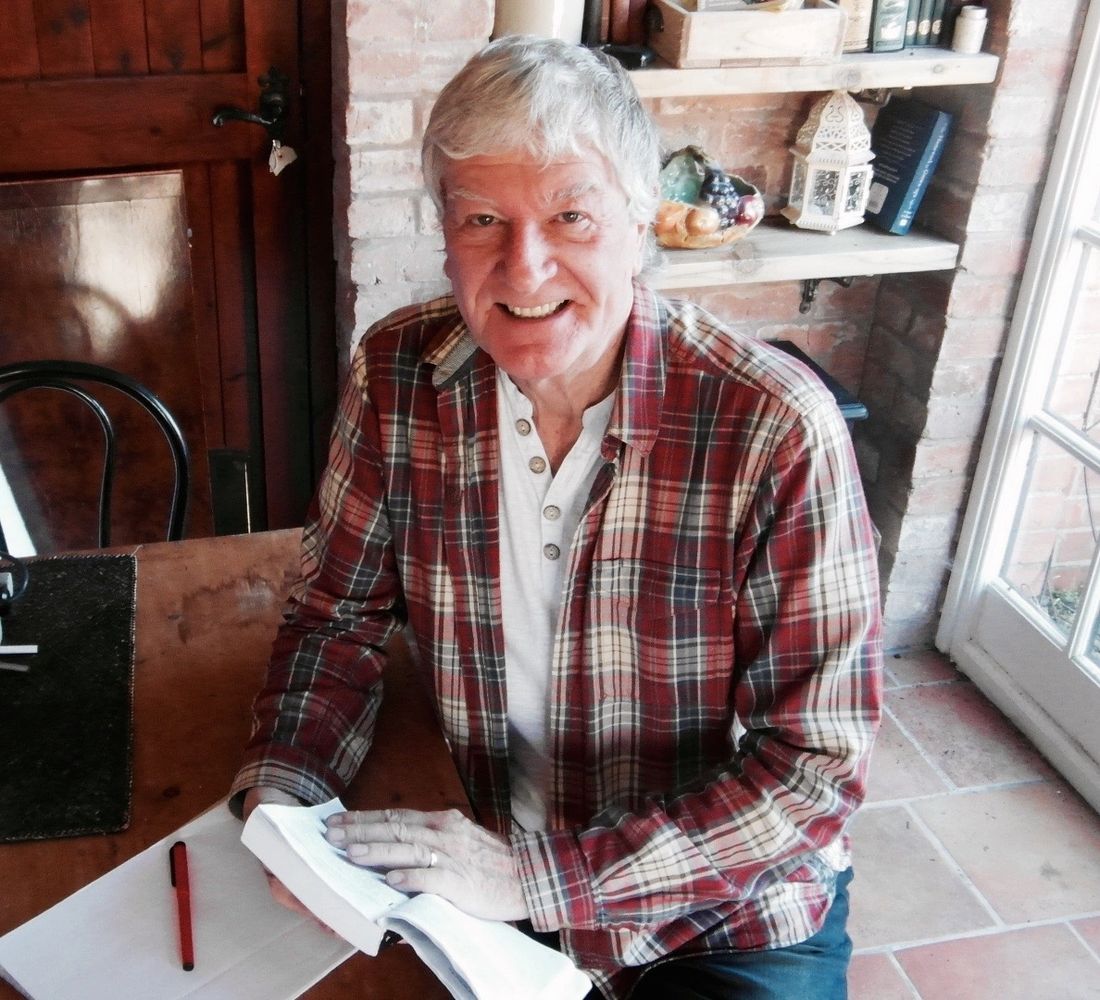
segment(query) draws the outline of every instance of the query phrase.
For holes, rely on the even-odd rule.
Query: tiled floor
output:
[[[873,759],[868,802],[852,823],[855,863],[850,930],[856,949],[850,976],[851,1000],[1100,1000],[1100,818],[1056,773],[979,692],[936,653],[888,658],[886,713]]]

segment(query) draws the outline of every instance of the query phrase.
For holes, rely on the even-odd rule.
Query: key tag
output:
[[[276,139],[272,141],[272,149],[269,158],[269,169],[273,175],[278,176],[283,170],[297,159],[297,153],[292,147],[282,144],[280,140]]]

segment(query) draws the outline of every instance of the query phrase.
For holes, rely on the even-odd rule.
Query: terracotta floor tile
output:
[[[893,682],[892,686],[904,686],[959,679],[961,675],[944,655],[934,650],[925,650],[904,654],[888,655],[884,662],[887,674]]]
[[[1064,925],[1051,925],[935,944],[897,952],[898,961],[916,987],[922,1000],[1100,1000],[1100,961],[1090,954]]]
[[[941,793],[947,790],[947,785],[924,759],[915,745],[900,729],[888,713],[884,716],[872,754],[867,798],[869,802],[908,798],[924,795]]]
[[[904,807],[887,806],[859,811],[852,823],[855,880],[851,889],[852,906],[848,930],[857,949],[946,936],[990,927],[992,921],[987,911],[944,859]]]
[[[1034,785],[918,800],[913,807],[1004,921],[1014,923],[1093,913],[1100,907],[1100,817],[1062,782],[1045,782]]]
[[[1073,925],[1077,931],[1085,940],[1099,959],[1100,957],[1100,917],[1093,918],[1074,922]]]
[[[898,721],[953,782],[964,788],[1053,777],[1053,772],[1032,746],[970,682],[961,681],[957,683],[905,689],[889,692],[885,701]]]
[[[888,956],[881,954],[853,956],[848,975],[848,1000],[915,1000],[916,995]]]

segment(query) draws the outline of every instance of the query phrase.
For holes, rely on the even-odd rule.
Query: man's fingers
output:
[[[344,813],[336,822],[332,816],[326,823],[326,837],[334,846],[345,847],[354,844],[390,844],[424,848],[438,851],[447,837],[437,826],[411,822],[401,817],[379,819],[381,813]],[[427,865],[427,854],[424,858]]]
[[[348,858],[356,864],[368,867],[390,870],[402,868],[414,868],[425,869],[439,866],[441,857],[440,852],[422,843],[400,843],[369,842],[350,844],[347,849]]]

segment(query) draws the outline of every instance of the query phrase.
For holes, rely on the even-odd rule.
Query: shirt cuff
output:
[[[567,831],[551,832],[519,832],[512,835],[510,840],[517,862],[521,886],[528,908],[530,922],[537,932],[552,932],[567,927],[591,927],[597,925],[598,905],[593,889],[593,876],[573,834]]]
[[[229,809],[240,816],[244,793],[254,787],[271,787],[288,793],[307,805],[319,804],[342,794],[345,785],[334,772],[323,766],[317,759],[294,748],[281,745],[270,746],[253,751],[235,777],[229,792]]]

